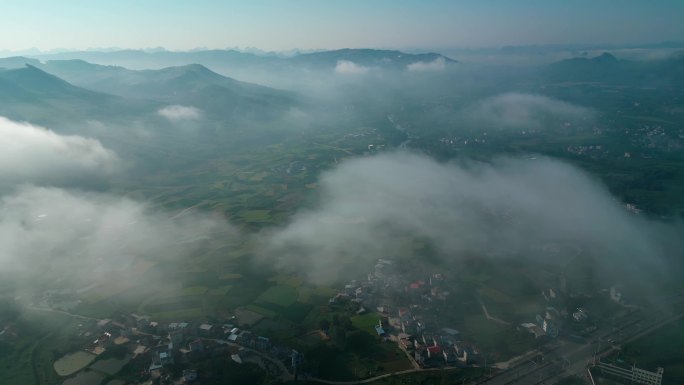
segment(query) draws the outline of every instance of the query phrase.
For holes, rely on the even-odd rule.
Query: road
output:
[[[498,323],[504,325],[510,325],[510,323],[508,322],[492,316],[489,314],[488,310],[485,305],[482,301],[483,300],[479,299],[479,302],[484,315],[487,319]]]
[[[245,350],[258,356],[276,365],[280,371],[280,378],[285,381],[289,381],[294,379],[294,377],[288,370],[282,362],[273,358],[268,355],[256,350],[237,344],[223,340],[215,339],[204,339],[218,343],[240,348],[244,348]],[[92,317],[85,316],[61,310],[31,306],[29,306],[28,309],[35,311],[59,314],[78,319],[86,320],[101,321],[101,319]],[[153,334],[137,331],[136,334],[143,335],[153,336]]]
[[[27,309],[35,311],[52,313],[65,315],[70,317],[79,319],[88,320],[100,321],[101,319],[81,315],[72,313],[66,311],[53,309],[49,308],[45,308],[32,306],[27,306]]]
[[[669,303],[679,305],[672,314],[666,315],[661,311],[647,314],[636,309],[614,318],[611,324],[603,327],[594,332],[595,337],[585,343],[578,343],[565,340],[558,340],[546,345],[544,351],[537,354],[533,352],[520,357],[516,364],[512,362],[510,367],[494,375],[477,382],[478,385],[537,385],[552,384],[565,377],[572,375],[584,377],[588,365],[596,358],[608,355],[614,351],[620,349],[620,344],[627,343],[642,337],[668,324],[684,317],[684,309],[680,296]],[[371,383],[384,378],[425,371],[452,370],[457,368],[439,368],[423,369],[415,367],[407,370],[385,374],[361,380],[347,381],[333,381],[316,378],[306,378],[307,381],[333,385],[346,385]],[[257,350],[244,348],[248,351],[276,365],[280,371],[280,378],[285,381],[294,380],[293,376],[282,362]],[[99,319],[53,309],[30,307],[31,310],[56,313],[78,318],[99,321]],[[237,347],[244,347],[227,341],[213,339],[213,341]]]
[[[360,380],[346,381],[337,381],[327,380],[316,378],[306,378],[307,381],[333,385],[345,385],[362,384],[371,383],[378,380],[385,378],[419,372],[446,371],[460,369],[457,367],[447,367],[443,368],[411,369],[402,371],[394,372],[376,376]]]
[[[477,383],[484,385],[527,385],[552,384],[566,376],[575,375],[581,377],[585,376],[587,366],[591,364],[594,358],[605,356],[620,348],[620,344],[627,343],[642,337],[672,322],[684,317],[684,310],[679,310],[679,312],[664,318],[656,313],[647,316],[640,311],[633,311],[615,319],[612,325],[595,331],[596,337],[583,344],[567,341],[557,341],[549,345],[547,353],[538,355],[532,359],[528,359],[492,377]]]
[[[290,381],[294,379],[294,375],[290,373],[285,365],[281,361],[274,358],[266,354],[254,349],[246,347],[242,345],[224,340],[218,339],[207,338],[203,338],[203,340],[212,341],[217,343],[239,348],[242,348],[251,353],[257,355],[264,360],[266,360],[277,366],[280,372],[279,378],[284,381]]]

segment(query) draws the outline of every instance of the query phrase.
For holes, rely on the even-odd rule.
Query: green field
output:
[[[160,321],[168,321],[191,320],[203,318],[205,314],[202,308],[189,308],[180,310],[159,312],[157,313],[152,313],[152,316]]]
[[[264,316],[267,317],[273,317],[278,314],[276,311],[272,311],[256,305],[250,305],[244,308],[246,309]]]
[[[270,210],[251,210],[245,212],[241,214],[242,219],[247,222],[254,222],[258,223],[263,222],[267,222],[271,220],[270,214]]]
[[[0,341],[0,383],[4,385],[56,384],[62,381],[53,364],[61,357],[78,350],[85,342],[77,338],[77,321],[57,313],[31,311],[25,313],[14,321],[13,328],[17,334],[18,338],[11,338],[3,337]],[[70,369],[65,360],[64,370]]]
[[[297,301],[298,297],[298,293],[297,289],[291,286],[281,285],[270,287],[257,298],[257,302],[261,302],[270,303],[283,307],[287,307],[293,304]]]
[[[212,295],[221,296],[225,295],[229,292],[232,287],[232,285],[226,285],[215,288],[214,288],[208,291],[208,294]]]
[[[201,308],[202,306],[201,298],[196,296],[190,297],[182,296],[184,297],[172,297],[166,298],[162,301],[154,302],[152,304],[148,304],[145,308],[146,312],[156,313],[169,312],[192,308]]]
[[[190,286],[192,287],[187,287],[183,288],[181,293],[179,294],[182,296],[197,296],[204,295],[208,290],[209,289],[205,286]]]
[[[105,375],[95,371],[82,371],[75,376],[68,379],[63,382],[62,385],[88,385],[99,384],[105,379]]]
[[[223,280],[233,280],[242,278],[242,276],[241,274],[233,273],[223,273],[219,278]]]
[[[95,370],[109,375],[113,375],[117,373],[130,361],[130,357],[126,357],[122,358],[117,358],[101,359],[96,362],[89,367],[91,370]]]
[[[352,325],[358,329],[366,332],[372,335],[376,335],[375,327],[378,323],[380,319],[380,315],[370,312],[365,314],[352,317],[351,318]]]
[[[66,355],[57,360],[53,365],[55,370],[58,375],[63,376],[68,376],[80,370],[85,367],[93,361],[96,357],[95,355],[84,351],[77,351]]]
[[[503,325],[486,318],[481,314],[464,317],[464,323],[461,330],[467,331],[468,336],[477,343],[479,347],[496,361],[505,360],[524,353],[532,349],[535,345],[535,341],[534,336],[525,331],[516,331],[514,326],[508,325]]]

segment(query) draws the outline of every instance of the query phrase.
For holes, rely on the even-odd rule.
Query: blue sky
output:
[[[19,50],[35,47],[45,50],[58,48],[79,49],[98,47],[146,48],[162,46],[171,49],[243,47],[256,47],[268,50],[357,47],[390,48],[470,47],[538,44],[611,43],[639,43],[672,40],[684,40],[684,1],[678,0],[435,0],[348,0],[344,1],[308,0],[221,1],[217,0],[20,0],[0,5],[0,50]]]

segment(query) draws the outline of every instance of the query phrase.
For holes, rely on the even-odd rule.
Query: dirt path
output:
[[[484,303],[480,300],[479,301],[484,314],[487,319],[498,323],[504,325],[510,325],[510,323],[508,322],[492,316],[489,313]]]
[[[362,384],[371,383],[378,380],[390,377],[403,375],[418,372],[424,372],[443,371],[459,369],[458,367],[449,367],[445,368],[440,368],[418,369],[410,369],[376,376],[365,379],[348,381],[337,381],[327,380],[316,378],[306,378],[306,381],[315,382],[326,384],[335,385],[343,385]]]

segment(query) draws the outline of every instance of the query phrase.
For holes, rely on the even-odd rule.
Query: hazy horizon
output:
[[[574,3],[526,1],[513,4],[501,2],[485,4],[471,0],[458,2],[433,1],[428,4],[411,0],[396,2],[325,2],[303,1],[295,5],[269,1],[257,3],[204,1],[189,3],[168,3],[155,0],[141,4],[131,1],[91,3],[79,0],[66,3],[31,0],[27,3],[5,5],[3,10],[6,20],[0,27],[0,49],[6,52],[105,49],[118,46],[127,49],[147,49],[164,46],[167,50],[222,49],[233,47],[256,48],[266,51],[277,51],[353,48],[377,48],[418,50],[539,45],[641,44],[668,41],[681,41],[684,37],[684,3],[673,1],[644,2],[630,1],[622,2],[618,13],[613,3],[581,1]]]

